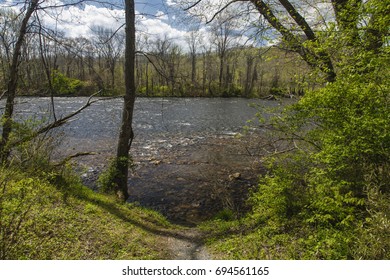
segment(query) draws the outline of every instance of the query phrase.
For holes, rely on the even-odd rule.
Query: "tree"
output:
[[[234,28],[232,22],[229,18],[219,17],[214,23],[212,28],[214,41],[213,42],[216,48],[217,53],[219,60],[219,77],[218,81],[219,85],[219,91],[226,89],[227,77],[229,75],[228,70],[226,67],[226,62],[229,49],[231,48],[235,37],[234,34]]]
[[[39,6],[39,0],[31,0],[25,7],[26,10],[22,21],[19,29],[17,41],[16,41],[12,56],[9,73],[6,92],[7,96],[5,110],[3,116],[3,127],[2,136],[0,140],[0,162],[5,163],[8,158],[10,152],[9,147],[7,147],[12,130],[12,119],[14,107],[14,102],[16,95],[17,86],[18,80],[18,70],[20,62],[22,46],[24,42],[27,33],[29,21],[33,14]]]
[[[126,21],[125,26],[126,30],[125,45],[125,92],[120,132],[118,140],[117,153],[116,158],[114,163],[115,169],[113,181],[115,185],[115,191],[119,198],[125,200],[129,197],[127,182],[130,157],[129,153],[134,136],[132,125],[133,115],[135,100],[135,38],[135,13],[134,0],[125,0],[125,14]]]
[[[94,38],[95,48],[98,52],[100,57],[101,55],[104,60],[104,68],[108,70],[109,74],[109,82],[107,83],[112,91],[115,87],[115,72],[118,61],[123,52],[123,43],[124,36],[120,32],[116,32],[113,30],[99,26],[95,26],[93,30],[95,34]]]
[[[374,51],[379,51],[385,42],[389,32],[388,27],[385,23],[389,21],[388,16],[390,12],[390,8],[386,1],[382,1],[372,0],[368,1],[358,0],[332,0],[327,3],[327,7],[333,11],[333,18],[327,19],[320,23],[314,21],[308,16],[304,16],[305,7],[311,8],[313,6],[316,11],[321,11],[319,3],[315,1],[298,1],[280,0],[276,1],[258,0],[244,0],[222,1],[217,4],[213,5],[214,1],[205,0],[191,1],[181,1],[179,0],[175,2],[180,4],[188,11],[194,10],[194,13],[199,15],[207,11],[214,10],[214,15],[210,15],[212,19],[222,12],[230,6],[234,5],[237,14],[246,13],[246,10],[250,11],[255,10],[265,19],[269,25],[281,35],[282,43],[284,48],[299,54],[306,63],[325,74],[326,81],[331,82],[335,81],[337,73],[334,64],[333,53],[326,49],[321,38],[325,26],[329,26],[329,23],[335,22],[334,32],[343,32],[343,40],[348,46],[361,45],[367,50]],[[379,9],[373,9],[373,7],[382,7]],[[365,18],[362,17],[362,13],[365,13]],[[310,5],[302,6],[309,3]]]
[[[201,38],[199,30],[191,30],[188,35],[186,39],[189,48],[189,52],[191,63],[191,82],[194,87],[196,83],[196,72],[197,56],[199,51],[198,49],[202,44],[202,38]]]
[[[315,44],[318,43],[318,39],[314,31],[303,16],[298,11],[288,0],[279,0],[280,4],[285,8],[287,13],[294,21],[296,26],[304,34],[305,38],[303,41],[301,34],[294,34],[293,29],[290,29],[283,24],[280,18],[278,18],[269,4],[264,1],[253,0],[249,1],[254,5],[261,15],[267,20],[270,25],[280,33],[287,48],[297,53],[311,66],[319,69],[326,74],[326,79],[328,82],[332,82],[336,79],[336,74],[331,60],[329,55],[320,49],[318,52],[315,48],[308,48],[304,43],[305,41],[309,41]]]

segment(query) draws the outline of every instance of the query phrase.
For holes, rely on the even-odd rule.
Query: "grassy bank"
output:
[[[113,197],[96,193],[85,187],[74,177],[56,172],[47,173],[43,175],[35,176],[17,170],[0,168],[0,259],[164,259],[168,257],[162,246],[161,235],[168,234],[162,230],[171,228],[170,224],[161,216],[151,211],[137,207],[133,205],[120,203]]]

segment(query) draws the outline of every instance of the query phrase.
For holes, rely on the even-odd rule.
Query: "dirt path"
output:
[[[198,229],[194,228],[186,228],[177,232],[177,236],[173,237],[167,237],[167,248],[171,254],[171,259],[180,260],[205,260],[212,259],[203,242],[203,235]]]

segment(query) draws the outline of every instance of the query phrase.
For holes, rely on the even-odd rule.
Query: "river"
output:
[[[147,138],[155,137],[159,134],[170,134],[175,135],[180,134],[187,135],[195,133],[208,133],[228,134],[240,131],[248,119],[252,119],[258,110],[250,105],[256,104],[268,107],[275,106],[276,101],[235,98],[137,98],[135,105],[134,120],[134,133],[140,137]],[[118,98],[99,101],[79,114],[76,120],[65,126],[67,136],[78,138],[96,139],[117,136],[121,116],[122,100]],[[50,98],[18,98],[16,105],[15,117],[50,118]],[[82,97],[72,98],[57,98],[55,100],[55,110],[57,118],[74,111],[86,103],[87,99]]]
[[[254,119],[258,110],[255,106],[274,107],[278,105],[277,101],[243,99],[238,98],[138,98],[135,105],[134,118],[134,127],[135,137],[132,148],[132,156],[135,162],[135,167],[129,179],[130,201],[159,211],[172,221],[188,224],[195,224],[222,211],[243,212],[247,191],[256,185],[256,179],[262,169],[248,150],[258,145],[250,139],[234,137],[241,132],[249,119]],[[96,189],[96,178],[107,166],[109,157],[114,156],[121,117],[122,99],[107,99],[93,104],[62,127],[56,130],[61,140],[57,155],[61,157],[85,151],[97,153],[91,156],[76,159],[77,169],[86,184]],[[14,118],[21,119],[50,119],[50,98],[18,98]],[[57,118],[75,111],[87,102],[88,98],[78,97],[76,98],[55,98],[55,110]]]

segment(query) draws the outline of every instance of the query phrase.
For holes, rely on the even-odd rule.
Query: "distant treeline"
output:
[[[280,46],[259,48],[217,44],[206,47],[189,41],[191,51],[186,51],[173,40],[168,38],[152,40],[143,39],[144,43],[138,42],[138,49],[146,49],[136,53],[136,83],[138,96],[174,96],[215,97],[263,97],[271,95],[300,95],[307,88],[316,87],[315,81],[309,79],[309,68],[297,54],[285,51]],[[104,95],[122,95],[124,91],[124,34],[100,27],[93,27],[94,36],[87,38],[67,38],[61,33],[34,27],[38,29],[28,34],[22,49],[22,63],[19,69],[19,95],[58,95],[63,96],[88,95],[100,90]],[[4,20],[0,25],[0,87],[5,90],[15,37],[17,33],[18,21]],[[6,18],[12,19],[15,15],[8,11],[3,11]]]

